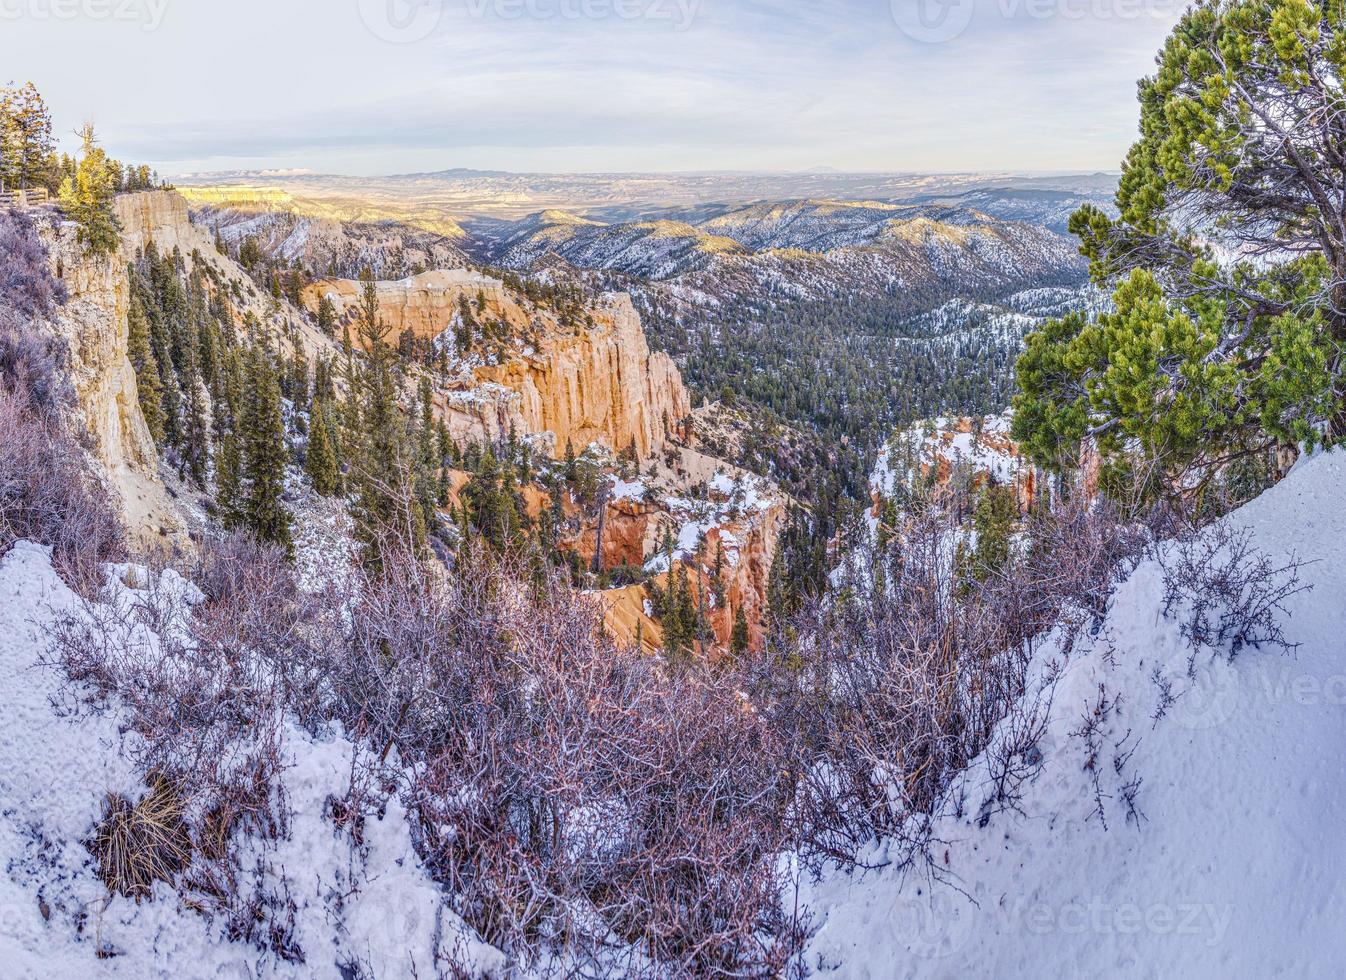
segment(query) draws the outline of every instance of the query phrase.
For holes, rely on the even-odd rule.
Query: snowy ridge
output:
[[[971,474],[985,474],[999,484],[1012,484],[1021,476],[1027,465],[1018,454],[1017,446],[1010,437],[1013,414],[1007,412],[982,418],[960,417],[943,417],[927,420],[912,428],[895,433],[880,450],[870,480],[871,493],[880,497],[889,498],[900,492],[913,493],[924,478],[945,482],[961,469]]]
[[[1250,648],[1234,659],[1199,651],[1188,677],[1189,648],[1175,623],[1162,617],[1163,574],[1156,560],[1144,561],[1117,592],[1098,636],[1067,656],[1049,639],[1035,654],[1028,693],[1050,689],[1050,716],[1020,802],[1021,812],[982,810],[990,782],[986,759],[977,760],[952,791],[964,815],[941,820],[936,862],[948,885],[882,868],[866,877],[833,874],[805,888],[803,898],[822,924],[810,945],[808,964],[818,975],[849,978],[938,977],[1336,977],[1346,956],[1346,851],[1339,819],[1346,805],[1346,768],[1339,762],[1346,711],[1346,524],[1346,454],[1335,452],[1301,462],[1288,478],[1226,519],[1253,532],[1256,545],[1276,559],[1291,551],[1314,563],[1301,574],[1315,589],[1290,598],[1285,634],[1302,645],[1292,654]],[[1089,715],[1098,718],[1098,794],[1091,777],[1081,727]],[[1160,711],[1165,683],[1177,700]]]

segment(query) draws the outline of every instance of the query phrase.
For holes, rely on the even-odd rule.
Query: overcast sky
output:
[[[427,0],[45,0],[0,0],[0,69],[16,81],[33,80],[46,95],[62,135],[91,118],[114,156],[153,164],[166,174],[237,168],[309,168],[325,172],[380,174],[462,167],[523,171],[744,170],[1115,170],[1136,131],[1135,81],[1151,70],[1155,53],[1180,11],[1178,0]]]

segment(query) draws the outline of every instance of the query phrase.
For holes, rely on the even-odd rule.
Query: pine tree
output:
[[[337,318],[336,310],[332,300],[325,295],[320,298],[317,309],[317,326],[324,335],[330,337],[334,336]]]
[[[151,347],[148,321],[137,290],[132,289],[128,310],[128,330],[127,353],[136,375],[138,400],[142,414],[156,445],[162,445],[164,438],[164,415],[162,401],[162,388],[158,364]]]
[[[416,495],[427,523],[434,521],[440,498],[439,465],[436,449],[438,442],[436,426],[433,412],[432,389],[429,377],[423,376],[418,387],[419,424],[417,428],[416,465]]]
[[[243,496],[241,455],[237,438],[233,431],[226,431],[220,439],[215,459],[215,498],[222,524],[226,530],[234,530],[245,526],[246,519]]]
[[[348,460],[356,493],[355,516],[357,538],[366,545],[365,560],[376,575],[381,567],[382,556],[379,550],[391,534],[418,553],[425,544],[426,519],[417,501],[415,456],[398,403],[398,383],[393,371],[393,353],[386,343],[388,328],[380,315],[377,288],[368,267],[361,274],[362,288],[356,324],[366,354],[362,371],[355,370],[353,353],[348,353],[347,367],[353,379],[349,429],[352,446]]]
[[[194,369],[186,372],[184,379],[185,390],[183,439],[180,450],[184,472],[198,488],[205,489],[209,455],[209,441],[205,393],[201,382]]]
[[[748,651],[750,640],[749,628],[743,606],[741,604],[736,611],[730,641],[730,654],[737,659]]]
[[[302,298],[303,280],[301,272],[297,269],[292,269],[285,279],[285,298],[296,308],[303,308]]]
[[[254,346],[248,353],[248,390],[245,396],[241,433],[242,437],[244,488],[242,507],[246,525],[259,540],[291,548],[291,517],[282,500],[287,459],[279,382],[269,351]]]
[[[340,480],[327,411],[325,403],[314,402],[311,418],[305,468],[315,492],[323,496],[332,496],[338,492]]]
[[[1332,439],[1346,438],[1346,242],[1339,203],[1346,198],[1346,169],[1342,165],[1343,12],[1340,3],[1323,0],[1222,0],[1190,6],[1157,57],[1157,71],[1139,84],[1140,137],[1126,157],[1116,197],[1117,218],[1088,205],[1070,219],[1095,282],[1113,291],[1115,309],[1093,318],[1078,314],[1047,322],[1029,338],[1016,370],[1022,390],[1015,400],[1014,434],[1035,461],[1057,473],[1075,469],[1082,446],[1091,445],[1119,479],[1140,453],[1159,478],[1141,485],[1144,493],[1180,492],[1236,455],[1317,440],[1325,423]]]
[[[0,178],[7,186],[25,189],[33,186],[49,184],[53,178],[54,146],[49,112],[44,101],[31,81],[19,88],[0,91]]]
[[[438,503],[440,507],[446,507],[450,504],[452,487],[449,461],[457,455],[457,448],[452,439],[448,426],[443,420],[436,420],[436,432],[437,444],[436,451],[439,468]]]
[[[113,202],[116,189],[109,161],[104,151],[97,146],[92,125],[86,124],[80,134],[83,141],[83,155],[74,175],[62,182],[59,197],[62,208],[78,226],[77,240],[90,255],[110,254],[118,248],[121,225],[114,211]]]
[[[513,465],[507,462],[501,469],[500,508],[499,518],[500,524],[499,544],[503,547],[516,548],[520,545],[523,526],[516,476]]]
[[[482,454],[473,478],[464,491],[472,524],[495,549],[503,549],[517,544],[520,525],[515,497],[516,489],[511,465],[499,462],[493,450],[488,445]]]
[[[1014,491],[1009,486],[992,483],[983,492],[974,515],[974,526],[977,535],[975,548],[972,556],[973,574],[977,580],[983,581],[1004,572],[1010,561],[1013,528],[1018,516]]]

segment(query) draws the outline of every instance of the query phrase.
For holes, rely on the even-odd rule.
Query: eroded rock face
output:
[[[694,500],[669,493],[656,493],[652,499],[621,495],[606,503],[602,541],[602,567],[609,570],[623,566],[645,567],[660,588],[668,591],[667,558],[660,553],[666,533],[675,542],[673,557],[675,575],[685,568],[689,585],[698,596],[713,635],[704,654],[713,660],[729,651],[736,614],[741,609],[748,624],[751,648],[762,648],[770,569],[787,516],[788,499],[772,483],[756,478],[737,478],[717,470],[704,500]],[[638,634],[651,650],[662,642],[659,627],[645,609],[642,587],[610,589],[602,595],[609,604],[607,622],[614,635],[630,643]],[[597,547],[597,517],[584,513],[579,531],[562,541],[562,546],[578,553],[586,564],[592,561]],[[719,588],[714,587],[718,566]]]
[[[577,333],[545,336],[536,353],[512,359],[498,366],[477,368],[478,376],[520,393],[520,411],[530,431],[553,431],[558,447],[570,440],[578,447],[597,441],[619,451],[634,443],[638,455],[643,459],[662,449],[670,428],[691,411],[690,399],[677,368],[665,353],[650,353],[639,318],[626,294],[607,294],[594,314],[595,324]]]
[[[91,436],[93,452],[122,504],[123,516],[135,541],[147,547],[158,543],[181,544],[186,540],[185,527],[158,473],[157,451],[140,409],[135,374],[127,356],[130,283],[126,266],[134,259],[136,249],[153,240],[162,247],[196,247],[187,243],[191,229],[183,199],[170,192],[148,192],[118,196],[115,206],[124,231],[122,247],[112,256],[88,257],[76,240],[76,228],[49,215],[40,225],[54,271],[64,281],[69,297],[54,319],[54,327],[70,343],[70,377],[78,399],[79,412]]]
[[[705,612],[713,637],[712,648],[703,652],[711,661],[725,655],[731,648],[733,626],[738,610],[742,609],[749,628],[749,648],[759,650],[763,647],[767,607],[767,590],[771,565],[786,518],[783,499],[751,516],[708,531],[700,572],[700,590]],[[605,603],[605,621],[615,637],[630,644],[639,635],[645,650],[654,652],[662,643],[661,627],[646,611],[644,586],[636,585],[608,590],[601,595]],[[662,512],[650,507],[648,514],[633,514],[610,508],[604,533],[604,567],[620,564],[639,564],[639,560],[608,563],[611,557],[628,558],[634,553],[633,542],[643,536],[656,543]],[[733,559],[722,567],[723,602],[716,602],[711,585],[713,568],[710,563],[718,548]],[[676,563],[687,568],[688,580],[694,590],[698,587],[697,562],[689,558]],[[593,530],[587,527],[576,549],[588,546],[587,555],[592,555]],[[657,586],[667,591],[670,581],[666,572],[652,577]]]
[[[502,315],[516,325],[527,322],[527,316],[510,297],[499,279],[466,269],[435,269],[406,279],[375,282],[380,316],[388,327],[392,344],[405,329],[422,339],[434,338],[450,326],[459,310],[461,300],[465,297],[472,300],[481,295],[494,315]],[[305,304],[314,309],[320,297],[325,296],[333,302],[339,317],[354,315],[363,293],[363,283],[354,279],[330,278],[313,282],[304,289]]]
[[[311,360],[320,353],[330,358],[336,350],[334,342],[324,337],[284,302],[275,303],[252,288],[246,273],[229,257],[217,253],[211,233],[191,222],[187,203],[177,192],[164,190],[118,195],[114,207],[122,229],[119,250],[111,256],[89,257],[77,241],[77,228],[51,209],[39,215],[39,227],[55,274],[66,283],[69,299],[55,317],[54,328],[68,340],[71,355],[70,374],[78,399],[80,415],[92,438],[93,453],[122,502],[124,519],[135,543],[145,547],[188,544],[187,511],[180,507],[160,479],[157,452],[141,412],[134,371],[127,357],[130,280],[127,266],[152,244],[163,254],[179,250],[185,258],[197,254],[226,281],[238,284],[233,303],[236,315],[251,312],[258,322],[268,322],[279,337],[282,324],[294,323]]]
[[[380,314],[392,343],[406,330],[421,340],[438,338],[457,323],[464,298],[476,306],[475,318],[482,322],[500,321],[518,340],[494,363],[465,362],[463,379],[448,385],[437,402],[456,437],[496,438],[513,425],[521,433],[550,434],[549,447],[559,456],[568,440],[578,449],[595,441],[619,451],[633,444],[642,459],[662,449],[668,430],[691,411],[690,399],[677,368],[667,355],[650,351],[638,316],[626,294],[604,294],[581,326],[564,325],[550,308],[532,305],[493,277],[463,269],[431,271],[402,280],[376,283]],[[304,300],[311,306],[327,295],[341,317],[354,317],[363,285],[350,279],[327,279],[308,286]]]

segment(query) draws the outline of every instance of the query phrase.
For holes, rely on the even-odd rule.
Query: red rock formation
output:
[[[579,328],[563,326],[549,306],[531,304],[493,277],[466,270],[436,270],[402,280],[376,283],[381,314],[393,339],[407,329],[420,339],[436,338],[454,325],[464,298],[483,305],[473,313],[478,322],[502,322],[518,339],[499,364],[475,365],[467,376],[443,389],[436,403],[459,438],[496,438],[512,426],[520,433],[550,433],[552,453],[559,456],[568,440],[579,448],[596,441],[618,451],[633,443],[643,459],[662,449],[669,428],[691,411],[690,399],[675,365],[667,355],[649,350],[639,318],[626,294],[605,294],[588,313],[592,321]],[[331,299],[341,317],[353,315],[363,286],[357,281],[341,279],[316,282],[305,291],[306,302],[314,306],[322,295]]]

